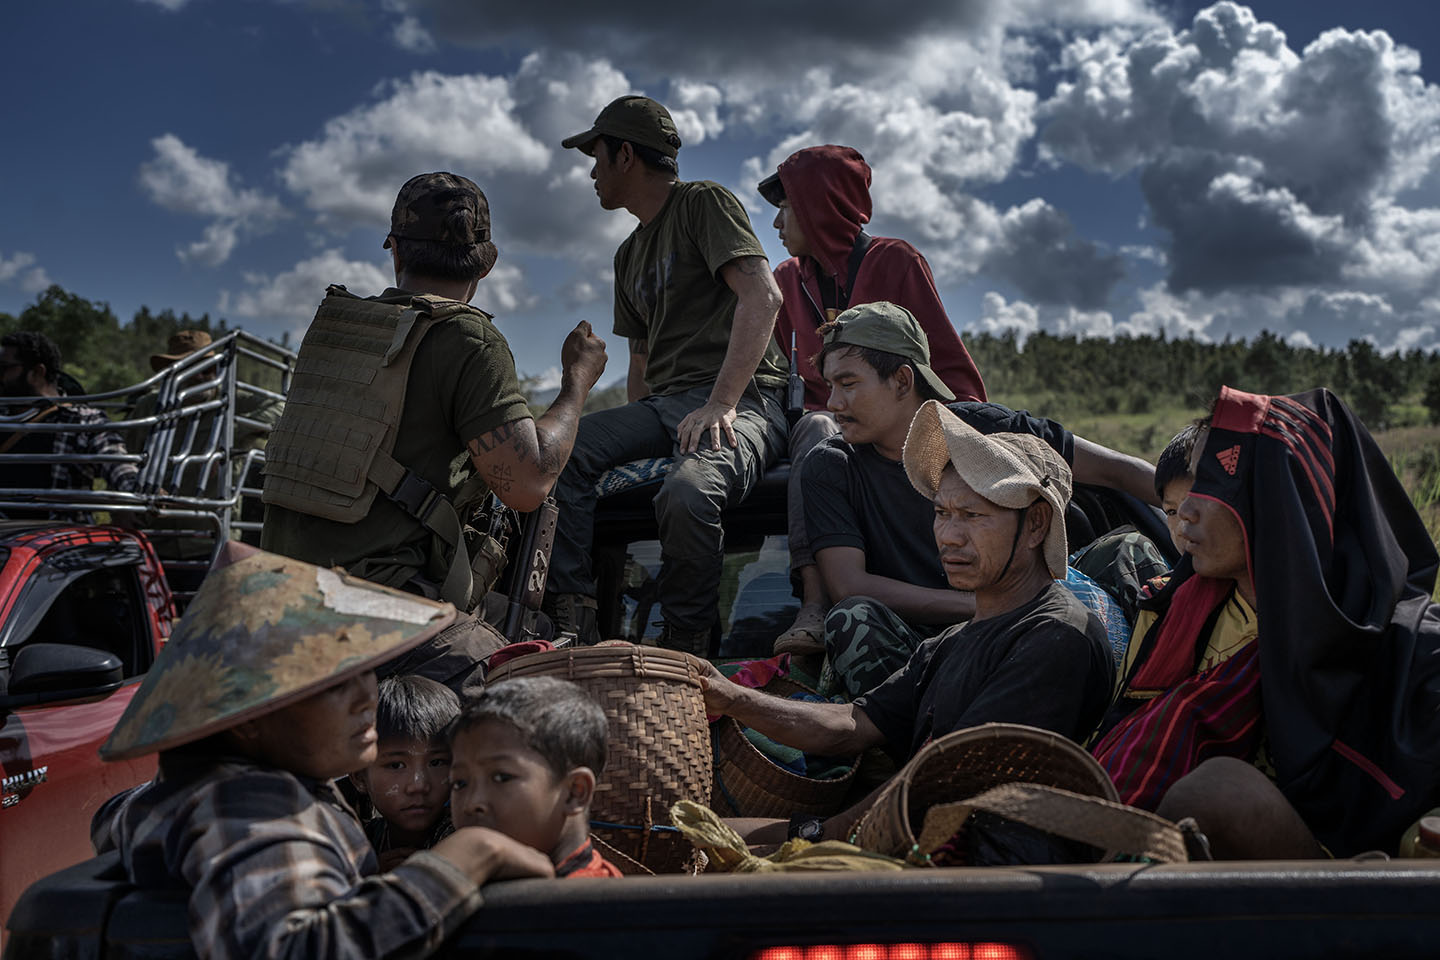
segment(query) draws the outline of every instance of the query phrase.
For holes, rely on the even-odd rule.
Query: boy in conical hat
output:
[[[375,666],[423,642],[455,620],[455,608],[241,545],[229,543],[101,752],[107,761],[160,752],[157,779],[106,810],[94,833],[99,851],[117,847],[130,880],[141,888],[190,889],[191,938],[199,955],[209,957],[413,957],[428,955],[480,905],[479,886],[490,879],[554,875],[548,857],[491,829],[464,828],[384,874],[355,816],[336,791],[330,779],[365,766],[377,757]]]

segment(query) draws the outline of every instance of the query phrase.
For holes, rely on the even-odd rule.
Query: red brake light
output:
[[[1032,960],[1030,951],[1016,945],[992,942],[943,942],[939,943],[848,944],[844,945],[823,944],[768,947],[750,954],[749,960]]]

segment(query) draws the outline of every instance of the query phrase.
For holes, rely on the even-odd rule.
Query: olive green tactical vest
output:
[[[395,444],[413,358],[420,341],[436,325],[464,313],[491,316],[464,303],[428,295],[415,295],[408,304],[361,299],[338,285],[331,286],[303,340],[283,415],[271,434],[266,453],[263,502],[334,521],[354,524],[365,517],[382,485],[391,492],[406,471],[389,456]]]

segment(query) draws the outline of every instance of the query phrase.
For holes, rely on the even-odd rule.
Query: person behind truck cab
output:
[[[817,362],[831,388],[828,403],[841,432],[815,446],[801,466],[808,537],[833,606],[826,619],[825,640],[832,664],[850,696],[869,690],[903,664],[923,638],[969,618],[975,610],[973,597],[951,588],[932,541],[922,533],[930,522],[933,505],[910,484],[901,461],[902,443],[915,413],[930,399],[952,399],[930,366],[926,334],[905,308],[883,302],[853,307],[822,330],[823,345]],[[1118,487],[1152,500],[1150,465],[1074,436],[1057,423],[991,403],[956,402],[948,408],[981,433],[1018,432],[1039,437],[1074,467],[1078,481]]]
[[[186,892],[192,942],[197,956],[226,960],[257,957],[300,960],[428,956],[481,906],[480,885],[494,879],[553,876],[548,859],[496,830],[466,826],[382,873],[366,835],[331,779],[374,763],[377,752],[375,666],[422,643],[454,619],[453,607],[229,542],[100,753],[109,762],[160,753],[157,778],[102,810],[108,821],[94,825],[97,853],[116,850],[128,881],[143,891]]]
[[[375,725],[378,737],[376,761],[349,776],[350,782],[369,800],[376,813],[363,827],[379,858],[380,869],[387,870],[417,850],[430,848],[453,831],[448,809],[451,757],[446,731],[461,710],[457,694],[443,685],[422,676],[391,676],[379,682]]]
[[[107,489],[126,492],[135,490],[139,467],[131,461],[95,461],[55,462],[64,455],[115,456],[129,453],[119,432],[103,428],[110,420],[101,409],[65,402],[60,388],[61,352],[52,339],[34,330],[6,333],[0,341],[0,408],[20,423],[93,426],[92,430],[57,432],[0,430],[0,452],[17,455],[30,454],[36,458],[34,462],[9,462],[0,469],[0,488],[62,491],[91,489],[96,476],[104,478]],[[36,512],[22,509],[0,510],[0,516],[33,516]],[[15,398],[34,398],[23,409],[11,401]],[[70,514],[88,523],[89,513]]]
[[[905,240],[871,236],[863,230],[871,216],[871,169],[857,150],[847,146],[821,145],[796,151],[758,185],[758,192],[778,210],[773,224],[790,256],[773,271],[784,300],[776,324],[776,338],[784,352],[794,343],[805,392],[803,417],[791,428],[789,448],[788,531],[792,578],[801,585],[802,606],[793,625],[776,640],[775,652],[808,653],[823,649],[823,618],[828,607],[824,586],[806,536],[800,467],[805,455],[815,444],[839,431],[833,414],[826,409],[828,387],[814,361],[822,345],[818,329],[852,305],[883,300],[907,308],[924,332],[931,352],[930,366],[940,382],[961,400],[985,401],[986,393],[980,373],[947,315],[925,258]]]
[[[521,677],[496,682],[469,704],[450,729],[453,818],[458,827],[476,826],[494,829],[549,856],[557,877],[619,877],[622,873],[596,850],[590,838],[590,807],[597,781],[607,761],[607,721],[604,711],[577,684],[552,677]]]
[[[497,260],[487,200],[478,186],[463,176],[442,172],[417,175],[400,188],[383,245],[392,255],[396,287],[363,299],[336,285],[329,288],[301,344],[286,407],[268,443],[263,497],[266,505],[262,547],[321,565],[338,565],[365,579],[450,602],[466,613],[479,607],[497,570],[495,541],[463,529],[473,510],[491,490],[508,506],[527,512],[542,504],[570,454],[582,405],[606,363],[604,344],[582,320],[561,347],[561,389],[545,414],[534,420],[521,392],[510,348],[489,314],[469,304]],[[478,688],[477,662],[505,643],[499,633],[472,614],[404,660],[386,667],[387,674],[419,673],[462,691],[467,682]]]
[[[1122,799],[1172,819],[1195,817],[1218,858],[1320,856],[1323,849],[1341,857],[1376,848],[1394,853],[1401,833],[1440,798],[1440,609],[1431,600],[1439,558],[1427,529],[1374,439],[1341,400],[1323,388],[1291,396],[1261,396],[1223,387],[1210,421],[1193,440],[1193,486],[1176,513],[1185,555],[1165,589],[1148,603],[1155,615],[1138,623],[1123,681],[1119,720],[1091,751],[1112,776]]]
[[[1065,576],[1066,536],[1063,518],[1072,483],[1070,467],[1046,442],[1027,433],[982,434],[936,400],[924,403],[909,429],[903,452],[905,474],[915,490],[931,502],[933,536],[949,586],[973,596],[974,617],[923,642],[901,668],[850,704],[785,700],[733,683],[712,666],[704,680],[707,712],[728,715],[776,741],[819,756],[849,757],[880,745],[902,763],[933,738],[995,720],[1031,725],[1080,741],[1096,726],[1110,698],[1114,669],[1104,630],[1095,616],[1055,578]],[[857,810],[834,819],[826,835],[836,839]]]
[[[596,588],[591,559],[597,478],[612,466],[641,458],[676,457],[654,499],[662,552],[658,594],[664,623],[660,645],[706,656],[719,618],[717,589],[723,557],[722,509],[744,499],[784,448],[787,429],[781,396],[786,383],[785,363],[771,335],[780,297],[760,244],[739,201],[724,187],[709,181],[678,181],[679,138],[669,112],[659,102],[640,96],[624,96],[604,107],[591,128],[562,142],[594,158],[591,174],[601,207],[626,210],[640,221],[615,254],[614,332],[631,343],[627,405],[586,415],[580,425],[573,455],[557,485],[557,498],[564,506],[555,534],[545,607],[558,626],[588,641],[596,638]]]

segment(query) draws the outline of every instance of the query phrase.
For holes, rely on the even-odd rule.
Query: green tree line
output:
[[[1372,430],[1440,421],[1440,355],[1421,351],[1382,353],[1367,341],[1353,340],[1344,348],[1293,346],[1270,332],[1216,343],[1158,335],[1099,339],[1036,333],[1021,343],[1012,331],[1001,334],[971,333],[964,338],[993,399],[1065,422],[1078,418],[1208,407],[1223,383],[1257,393],[1290,393],[1326,385],[1346,399]],[[225,320],[142,307],[123,324],[107,303],[90,300],[53,285],[17,315],[0,313],[0,333],[36,329],[51,337],[61,348],[65,369],[93,393],[117,389],[150,377],[149,355],[163,351],[170,336],[181,329],[202,329],[219,338],[229,329]],[[586,409],[598,409],[624,401],[624,382],[594,393]]]

